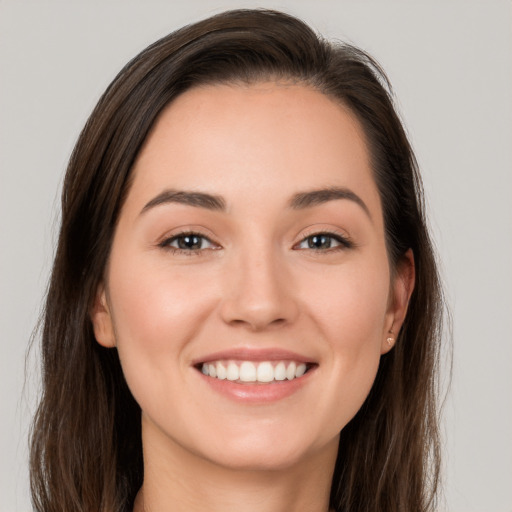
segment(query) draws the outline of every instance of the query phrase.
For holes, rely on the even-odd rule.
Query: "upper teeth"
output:
[[[291,380],[295,378],[300,377],[306,372],[307,367],[305,363],[287,362],[282,361],[275,363],[267,361],[257,363],[249,361],[242,361],[238,362],[232,361],[219,361],[217,362],[203,363],[201,369],[202,373],[208,376],[223,380],[224,379],[232,381],[268,383],[274,381],[282,381],[286,379]]]

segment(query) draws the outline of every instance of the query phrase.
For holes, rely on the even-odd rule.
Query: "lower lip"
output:
[[[316,368],[312,368],[302,376],[291,380],[277,381],[263,384],[259,383],[239,383],[223,379],[223,380],[207,376],[198,371],[198,375],[202,378],[204,382],[208,385],[216,392],[236,401],[253,404],[274,402],[288,397],[302,389],[310,380],[313,373]]]

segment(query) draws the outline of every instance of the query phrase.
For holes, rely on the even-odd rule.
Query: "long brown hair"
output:
[[[81,133],[69,163],[62,193],[62,224],[44,314],[42,332],[43,391],[34,421],[31,442],[31,488],[35,509],[42,512],[97,511],[112,512],[129,510],[143,479],[140,409],[127,388],[115,349],[106,349],[95,342],[89,313],[92,301],[103,275],[120,209],[129,189],[133,163],[160,111],[182,92],[196,85],[222,83],[251,83],[263,80],[286,80],[308,85],[348,107],[358,118],[366,134],[376,182],[381,196],[389,259],[393,268],[409,248],[415,253],[416,281],[407,316],[394,349],[382,357],[374,386],[359,412],[342,431],[331,493],[331,507],[338,512],[422,512],[434,509],[440,466],[437,396],[437,377],[442,324],[443,300],[433,249],[426,226],[422,190],[415,157],[394,108],[389,83],[383,71],[368,54],[350,45],[325,41],[300,20],[282,13],[264,10],[228,11],[179,30],[152,44],[125,67],[106,90]]]

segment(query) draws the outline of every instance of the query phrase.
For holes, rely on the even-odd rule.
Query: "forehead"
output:
[[[206,190],[227,195],[227,199],[239,197],[271,200],[279,195],[289,195],[294,192],[322,187],[337,186],[349,187],[365,197],[370,207],[380,207],[364,133],[359,122],[348,108],[312,88],[302,85],[269,82],[250,85],[213,85],[197,87],[187,91],[166,107],[157,120],[141,151],[134,167],[133,190],[144,195],[158,193],[163,188],[182,188],[190,190]]]

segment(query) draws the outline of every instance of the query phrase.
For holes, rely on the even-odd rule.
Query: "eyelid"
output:
[[[200,226],[183,226],[165,234],[156,244],[160,248],[179,253],[195,254],[213,250],[221,249],[222,247],[215,239],[209,230]],[[344,250],[356,247],[356,245],[349,235],[344,231],[330,227],[310,226],[300,235],[300,239],[293,245],[292,249],[297,250],[308,250],[314,252],[333,252],[337,250]],[[323,235],[333,238],[340,245],[325,249],[299,248],[300,244],[304,243],[309,237]],[[186,236],[197,236],[207,241],[212,247],[203,247],[199,249],[182,249],[178,247],[173,247],[170,245],[174,240]]]
[[[187,235],[195,235],[203,237],[208,239],[215,243],[216,236],[211,230],[204,226],[199,224],[183,224],[167,230],[163,234],[159,236],[157,240],[157,244],[161,243],[172,238]]]
[[[165,234],[157,243],[158,247],[177,253],[197,254],[206,251],[216,250],[221,248],[220,244],[215,241],[213,236],[209,234],[205,234],[202,230],[209,231],[203,228],[192,227],[186,226],[188,227],[179,228]],[[178,247],[174,247],[170,245],[173,241],[186,236],[196,236],[209,242],[214,247],[208,247],[197,249],[182,249]]]
[[[302,233],[299,241],[292,247],[297,250],[310,250],[316,252],[327,252],[334,251],[337,249],[350,249],[356,247],[356,245],[349,235],[341,230],[330,228],[310,227],[306,232]],[[319,235],[326,235],[336,240],[340,245],[335,247],[322,250],[309,249],[301,249],[297,247],[309,238],[313,236],[317,236]]]

